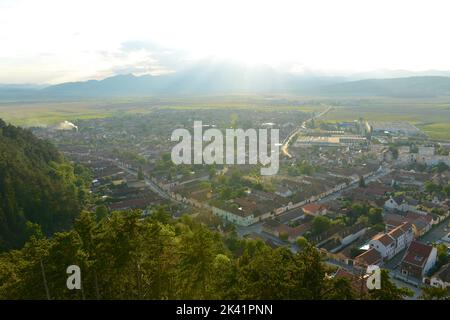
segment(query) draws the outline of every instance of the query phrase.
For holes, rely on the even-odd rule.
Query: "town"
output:
[[[347,277],[358,290],[362,290],[363,272],[369,265],[377,265],[388,270],[392,279],[398,286],[412,289],[416,299],[422,286],[450,287],[450,266],[449,262],[450,240],[449,226],[450,190],[450,144],[429,139],[423,132],[408,122],[373,121],[359,118],[349,122],[322,120],[321,115],[333,111],[333,107],[324,107],[321,112],[311,113],[294,110],[260,112],[249,109],[238,109],[231,111],[221,109],[177,110],[158,108],[147,114],[105,118],[78,120],[74,124],[66,121],[57,126],[32,128],[35,135],[53,141],[67,158],[90,168],[94,177],[90,191],[96,199],[94,210],[114,211],[132,209],[142,210],[142,217],[150,216],[163,208],[175,218],[190,215],[213,230],[220,232],[232,239],[250,239],[264,242],[273,248],[288,247],[294,252],[298,251],[304,241],[314,244],[320,251],[328,265],[335,267],[334,277]],[[280,141],[284,141],[279,161],[279,172],[275,175],[262,175],[260,164],[174,164],[170,155],[175,143],[171,138],[171,132],[176,128],[183,128],[192,133],[194,121],[202,121],[203,128],[213,128],[223,131],[230,128],[267,128],[280,130]]]

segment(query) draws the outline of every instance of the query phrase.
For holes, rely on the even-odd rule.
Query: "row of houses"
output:
[[[444,266],[437,272],[433,276],[429,277],[430,272],[435,268],[437,261],[437,251],[436,247],[414,240],[414,233],[412,224],[405,222],[386,233],[378,234],[369,241],[369,249],[356,257],[354,260],[355,266],[364,268],[370,265],[383,265],[384,262],[392,258],[396,255],[405,250],[397,271],[394,272],[394,276],[407,282],[418,285],[422,282],[433,286],[448,287],[450,286],[449,280],[450,274],[448,265]]]
[[[440,155],[435,154],[435,148],[433,147],[422,146],[418,147],[418,152],[414,153],[410,152],[410,146],[404,146],[399,148],[398,161],[400,164],[405,165],[416,163],[423,164],[429,166],[434,166],[440,163],[440,162],[450,166],[450,156]]]
[[[378,234],[369,241],[369,249],[355,258],[355,262],[360,265],[378,265],[383,263],[383,261],[390,259],[403,250],[414,240],[414,233],[412,225],[407,222],[405,222],[388,232]]]
[[[435,287],[450,288],[450,264],[443,265],[442,267],[431,275],[429,275],[435,268],[437,261],[437,250],[435,247],[421,243],[413,240],[405,252],[399,265],[399,272],[394,272],[395,277],[420,287],[424,283]],[[351,272],[340,267],[333,277],[345,277],[352,281],[351,283],[357,291],[362,290],[367,293],[367,288],[360,274],[355,270]],[[366,254],[367,257],[371,256],[375,262],[377,258],[375,252],[369,250]]]

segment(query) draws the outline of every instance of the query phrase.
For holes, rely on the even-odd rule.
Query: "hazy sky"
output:
[[[379,0],[375,1],[353,0],[276,1],[224,0],[183,0],[145,1],[127,0],[123,1],[71,0],[0,0],[0,83],[56,83],[64,81],[100,78],[114,74],[127,72],[156,74],[176,70],[186,64],[203,58],[228,59],[250,64],[267,64],[295,72],[310,70],[326,72],[359,72],[380,69],[405,69],[415,71],[435,69],[450,70],[450,1]]]

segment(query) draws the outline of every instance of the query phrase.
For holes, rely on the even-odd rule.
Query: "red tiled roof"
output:
[[[423,215],[411,212],[408,212],[406,215],[406,220],[407,218],[409,222],[412,222],[418,219],[422,220],[427,223],[430,224],[431,224],[433,219],[431,215]]]
[[[433,247],[428,245],[423,244],[419,242],[413,241],[410,245],[402,261],[416,266],[423,267],[426,262],[428,259],[432,251]]]
[[[376,250],[372,248],[357,256],[355,259],[356,260],[365,265],[372,265],[381,262],[382,258],[380,253]]]
[[[412,227],[410,223],[409,222],[405,222],[392,230],[388,233],[389,235],[395,238],[398,238],[404,234],[410,229],[412,229]]]
[[[303,210],[309,212],[315,212],[320,211],[326,208],[322,205],[314,203],[310,203],[302,207]]]
[[[394,242],[394,239],[390,236],[387,234],[377,234],[373,239],[373,240],[377,240],[381,242],[384,246],[388,246]]]
[[[351,285],[355,291],[359,291],[362,290],[363,292],[367,292],[367,287],[365,284],[365,279],[359,276],[353,274],[342,268],[339,268],[336,272],[334,276],[336,278],[344,278],[349,280]]]
[[[287,225],[283,224],[282,224],[278,226],[278,232],[283,232],[287,233],[290,237],[296,237],[300,236],[310,229],[311,226],[308,224],[302,224],[296,227],[291,227]]]

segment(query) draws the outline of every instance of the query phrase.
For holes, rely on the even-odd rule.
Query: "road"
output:
[[[288,149],[292,139],[300,132],[306,129],[306,124],[314,119],[321,117],[330,111],[333,107],[329,106],[328,108],[319,114],[308,119],[303,122],[302,123],[299,127],[295,128],[284,140],[281,148],[282,154],[292,159],[292,155],[289,153]]]
[[[438,225],[434,227],[426,234],[422,237],[420,239],[421,242],[426,243],[433,243],[439,240],[447,234],[450,231],[446,230],[448,223],[450,223],[450,217],[447,218],[447,219],[443,221]]]

